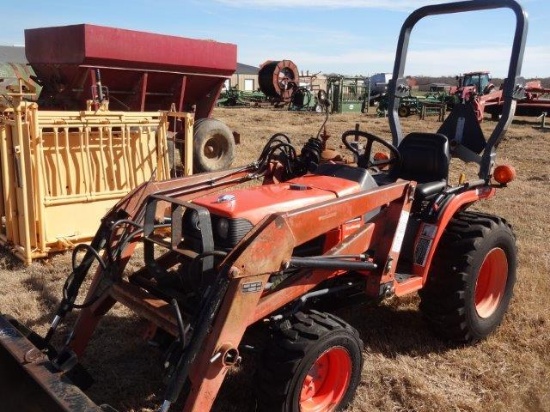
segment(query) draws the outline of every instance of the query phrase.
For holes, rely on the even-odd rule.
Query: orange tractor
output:
[[[527,30],[526,16],[515,0],[489,0],[452,3],[422,7],[408,17],[400,33],[392,81],[389,86],[391,143],[363,130],[349,130],[342,135],[343,144],[354,154],[356,165],[322,162],[323,142],[320,136],[313,137],[298,151],[284,134],[273,135],[256,162],[243,167],[144,184],[135,189],[106,214],[92,243],[77,246],[73,255],[73,270],[63,287],[63,297],[47,334],[41,337],[7,315],[0,316],[0,397],[4,411],[99,411],[113,408],[95,405],[77,385],[84,386],[86,374],[78,362],[99,322],[117,301],[149,321],[152,333],[169,337],[165,356],[166,390],[159,411],[173,410],[175,401],[182,402],[184,411],[209,411],[228,370],[240,362],[252,333],[263,333],[266,342],[257,373],[259,411],[341,411],[351,401],[361,378],[363,342],[357,330],[331,312],[343,305],[420,292],[420,309],[434,332],[445,339],[467,343],[483,339],[499,326],[510,302],[516,277],[516,246],[514,232],[503,218],[467,210],[478,201],[491,198],[514,177],[511,166],[496,166],[496,149],[512,119],[519,88],[519,74]],[[401,91],[405,91],[404,67],[409,36],[417,21],[429,15],[491,9],[510,8],[517,18],[502,117],[490,137],[485,140],[474,117],[448,116],[445,133],[416,132],[403,136],[397,111]],[[477,179],[449,184],[449,167],[452,157],[479,164]],[[59,348],[52,344],[67,313],[80,308],[78,319]],[[125,268],[139,243],[143,245],[142,265],[136,269]],[[78,295],[91,267],[97,267],[85,298]],[[464,103],[455,107],[461,114],[473,109]],[[375,152],[375,146],[383,146],[386,157]],[[240,185],[258,179],[262,185]],[[325,94],[318,97],[328,107]]]
[[[476,71],[457,76],[459,86],[451,90],[457,100],[467,101],[474,109],[475,114],[479,122],[483,122],[484,114],[486,113],[490,114],[493,120],[497,120],[501,114],[504,102],[503,87],[498,88],[491,82],[489,72],[485,71]],[[543,87],[540,80],[532,80],[525,83],[522,87],[523,89],[522,98],[517,101],[515,114],[521,116],[539,116],[546,112],[550,109],[550,98],[549,100],[550,89]]]

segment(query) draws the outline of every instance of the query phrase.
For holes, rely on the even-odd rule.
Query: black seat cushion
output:
[[[448,140],[446,136],[440,133],[428,133],[414,132],[407,135],[402,141],[398,148],[401,155],[401,164],[396,167],[394,173],[396,178],[401,178],[407,180],[415,180],[418,184],[438,181],[447,181],[449,171],[450,157]]]

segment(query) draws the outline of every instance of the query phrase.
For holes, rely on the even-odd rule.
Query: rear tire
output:
[[[204,118],[196,121],[194,126],[193,151],[194,172],[209,172],[227,169],[232,163],[234,159],[234,140],[232,132],[224,123],[219,120],[210,118]]]
[[[284,321],[276,331],[264,354],[263,363],[258,372],[259,395],[258,402],[260,411],[299,412],[340,411],[352,400],[360,380],[363,361],[362,356],[363,343],[357,331],[341,319],[330,314],[311,310],[307,312],[298,312],[291,319]]]
[[[461,212],[449,222],[435,254],[426,284],[420,292],[421,301],[420,308],[431,329],[443,339],[464,343],[472,343],[485,338],[499,326],[508,308],[513,292],[516,276],[517,251],[514,232],[504,219],[492,215],[470,212]]]

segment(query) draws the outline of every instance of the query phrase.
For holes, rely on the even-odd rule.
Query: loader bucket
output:
[[[105,411],[102,407],[96,405],[63,373],[57,370],[52,363],[31,340],[36,335],[12,318],[0,314],[0,396],[1,410],[7,412],[54,412],[77,411]]]

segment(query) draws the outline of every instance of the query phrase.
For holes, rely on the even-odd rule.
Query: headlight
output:
[[[229,220],[225,218],[220,218],[217,223],[216,225],[216,229],[217,233],[220,238],[225,240],[228,238],[229,232],[229,226],[230,228]]]

